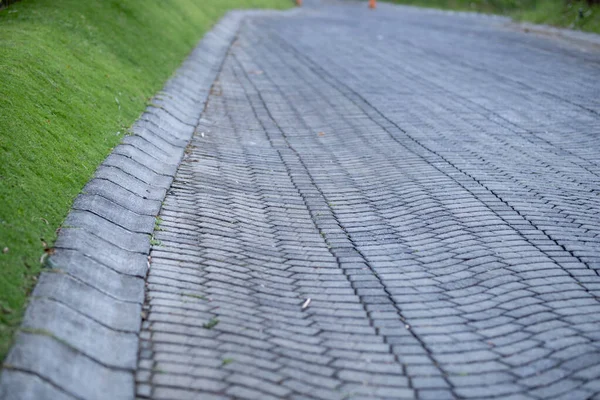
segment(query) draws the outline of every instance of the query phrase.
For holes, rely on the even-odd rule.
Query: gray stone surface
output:
[[[144,290],[143,288],[144,282],[143,278],[139,277],[122,274],[86,256],[78,251],[60,249],[49,261],[47,265],[57,272],[63,271],[67,273],[72,277],[93,288],[117,300],[140,304],[143,302]]]
[[[114,245],[129,252],[146,254],[149,252],[150,244],[148,239],[148,235],[136,233],[130,231],[108,220],[90,212],[84,211],[73,210],[65,220],[64,225],[78,227],[87,227],[77,229],[85,229],[88,227],[93,227],[93,234]]]
[[[31,395],[36,394],[35,399],[55,399],[54,395],[59,391],[76,398],[95,399],[93,400],[114,399],[124,400],[133,398],[133,372],[106,367],[98,363],[71,347],[68,343],[54,338],[50,332],[29,333],[25,332],[19,335],[4,366],[0,388],[0,397],[15,399],[32,399]],[[37,379],[28,379],[14,377],[15,371],[39,377]]]
[[[24,372],[16,370],[7,369],[3,371],[3,381],[0,387],[0,396],[5,399],[21,399],[36,400],[45,398],[49,398],[57,400],[71,400],[77,398],[66,393],[49,382],[45,381],[39,377],[32,373]]]
[[[364,3],[305,0],[305,10],[284,18],[259,17],[246,19],[222,66],[193,139],[163,203],[148,277],[137,376],[137,397],[155,399],[233,398],[240,399],[432,399],[479,398],[534,399],[599,397],[600,367],[600,229],[600,141],[600,54],[506,28],[507,19],[393,6],[380,3],[376,12],[367,10]]]
[[[138,303],[122,301],[115,298],[94,288],[90,291],[90,286],[66,273],[55,272],[51,273],[45,273],[41,275],[32,296],[36,298],[46,298],[57,301],[82,314],[89,316],[111,330],[134,333],[138,332],[140,328],[140,320],[131,317],[141,314],[141,307]]]
[[[58,253],[64,250],[74,250],[97,262],[106,266],[119,274],[141,277],[145,277],[147,269],[147,256],[141,253],[131,252],[119,246],[112,243],[93,233],[93,227],[71,227],[67,228],[62,228],[61,233],[55,244]]]
[[[84,211],[88,211],[101,217],[131,232],[150,234],[153,232],[156,219],[152,216],[148,216],[137,214],[99,195],[80,195],[73,204],[73,209]]]
[[[127,209],[138,214],[152,216],[157,215],[161,207],[161,201],[151,199],[144,195],[142,195],[109,180],[98,178],[94,178],[83,189],[84,194],[101,196],[117,204],[125,204]],[[145,164],[136,161],[140,166]]]
[[[136,358],[136,348],[137,338],[135,333],[118,331],[99,322],[101,315],[96,319],[73,309],[69,305],[51,298],[35,298],[29,306],[22,325],[22,330],[30,332],[50,332],[58,340],[63,341],[76,350],[97,362],[110,368],[134,369]],[[96,303],[94,313],[102,314],[104,304]],[[136,315],[131,313],[130,318]]]

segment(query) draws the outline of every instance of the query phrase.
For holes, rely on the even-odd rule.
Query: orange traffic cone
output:
[[[376,7],[376,0],[369,0],[369,8],[371,9],[375,9]]]
[[[302,0],[296,0],[296,5],[299,7],[303,6],[302,5]]]

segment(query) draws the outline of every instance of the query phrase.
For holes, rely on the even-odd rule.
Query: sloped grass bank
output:
[[[90,178],[96,168],[127,132],[128,128],[142,112],[150,99],[163,85],[206,31],[228,10],[238,8],[287,8],[293,4],[290,0],[114,0],[91,1],[71,0],[22,0],[0,11],[0,360],[5,356],[15,330],[21,319],[26,300],[41,266],[40,259],[46,247],[50,248],[75,196]]]
[[[556,0],[387,0],[395,3],[452,10],[473,11],[510,16],[519,21],[526,21],[540,24],[544,24],[596,33],[600,33],[600,4],[597,0],[594,5],[586,1]]]

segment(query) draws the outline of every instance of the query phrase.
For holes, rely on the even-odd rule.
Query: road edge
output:
[[[593,33],[570,29],[554,27],[549,25],[529,23],[530,22],[523,22],[511,21],[509,25],[519,31],[526,33],[531,33],[543,37],[551,37],[558,38],[571,43],[575,45],[592,47],[596,49],[600,49],[600,35]]]
[[[540,37],[552,37],[561,39],[575,45],[588,46],[600,49],[600,34],[565,28],[561,28],[545,24],[537,24],[530,22],[515,20],[509,16],[497,14],[490,14],[474,11],[450,10],[420,6],[395,3],[383,3],[386,7],[388,5],[410,9],[417,9],[428,13],[454,16],[469,19],[478,19],[482,21],[491,21],[497,23],[503,23],[505,27],[520,32],[534,34]]]

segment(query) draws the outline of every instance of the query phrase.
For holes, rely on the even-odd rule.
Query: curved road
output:
[[[245,21],[225,60],[196,133],[163,206],[150,268],[137,379],[138,397],[157,399],[363,399],[441,399],[469,398],[536,399],[599,399],[600,389],[600,51],[516,31],[501,19],[381,5],[371,13],[363,2],[316,6],[282,17],[256,17]]]

